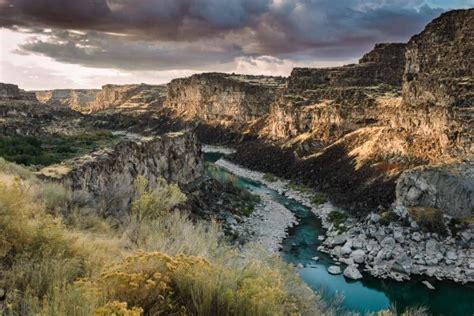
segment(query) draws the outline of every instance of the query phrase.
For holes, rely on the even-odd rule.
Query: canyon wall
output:
[[[95,203],[103,203],[107,210],[126,210],[134,193],[133,184],[137,176],[144,176],[152,186],[160,178],[183,185],[193,182],[204,174],[204,165],[201,151],[201,147],[193,133],[170,133],[157,137],[147,138],[137,141],[127,141],[117,144],[112,148],[106,149],[69,161],[42,169],[38,174],[39,178],[60,183],[73,190],[87,193]]]
[[[240,122],[256,119],[268,113],[271,103],[275,100],[276,96],[285,83],[285,79],[278,77],[250,76],[225,74],[221,73],[209,73],[205,74],[194,75],[188,78],[172,80],[168,85],[167,99],[165,105],[181,114],[183,116],[189,118],[197,118],[210,121],[215,119],[232,120]]]
[[[398,113],[393,118],[392,123],[393,127],[403,129],[426,144],[426,151],[433,152],[433,155],[455,157],[472,155],[474,151],[473,143],[474,139],[474,47],[474,9],[451,11],[432,21],[423,32],[413,37],[408,43],[406,56],[407,62],[403,84],[403,105]]]
[[[58,107],[65,107],[77,111],[85,113],[91,113],[113,108],[136,108],[161,106],[166,96],[166,87],[158,85],[135,84],[131,85],[104,85],[101,90],[59,89],[60,90],[40,91],[36,91],[36,98],[42,103]]]
[[[40,104],[36,99],[35,94],[30,92],[26,92],[15,85],[10,84],[0,83],[0,136],[38,136],[46,134],[56,130],[61,129],[61,125],[66,124],[66,120],[78,118],[78,114],[68,109],[59,109],[53,106]]]

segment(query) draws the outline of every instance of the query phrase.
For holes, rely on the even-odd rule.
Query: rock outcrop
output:
[[[29,135],[38,136],[62,129],[62,125],[67,125],[71,121],[78,118],[80,115],[68,109],[60,109],[47,105],[40,104],[36,99],[34,93],[26,92],[20,89],[16,85],[0,83],[0,136],[24,136]]]
[[[35,92],[37,98],[39,102],[48,104],[56,107],[60,107],[69,108],[81,112],[88,112],[93,105],[100,90],[96,90],[64,89],[56,89],[58,90],[38,91]]]
[[[403,84],[403,104],[399,112],[393,118],[393,127],[402,128],[409,132],[412,136],[426,142],[426,151],[430,151],[439,156],[465,156],[474,154],[474,59],[473,55],[474,47],[474,9],[450,11],[444,14],[430,23],[423,32],[413,37],[408,43],[406,55],[407,61]]]
[[[137,176],[144,176],[152,186],[159,177],[182,185],[190,183],[203,175],[204,167],[200,145],[192,133],[173,133],[157,137],[143,139],[139,141],[127,141],[120,143],[112,148],[106,149],[57,165],[47,167],[38,172],[38,176],[43,179],[60,183],[74,191],[86,192],[96,204],[104,203],[106,213],[109,210],[126,210],[134,193],[133,184]]]
[[[470,162],[435,166],[423,166],[404,172],[397,181],[396,194],[398,203],[408,207],[419,207],[436,208],[453,217],[460,218],[474,215],[474,162]]]
[[[194,75],[188,78],[180,79],[175,79],[168,84],[168,91],[167,95],[166,106],[173,109],[185,117],[190,118],[198,118],[206,121],[219,120],[233,120],[239,122],[243,122],[259,118],[269,112],[271,103],[275,101],[276,94],[285,85],[285,79],[278,77],[250,76],[225,74],[221,73],[205,73],[207,74]]]
[[[4,83],[0,83],[0,100],[35,100],[35,97],[34,93],[27,92],[19,88],[17,85]]]
[[[113,108],[133,108],[135,109],[161,106],[166,96],[166,87],[162,85],[156,85],[137,84],[133,85],[104,85],[101,90],[80,90],[68,89],[44,91],[36,91],[36,97],[40,102],[54,106],[65,107],[77,111],[85,113],[91,113]]]

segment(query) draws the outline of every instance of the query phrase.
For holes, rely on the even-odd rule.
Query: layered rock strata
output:
[[[270,108],[271,103],[275,101],[275,97],[278,92],[285,84],[285,79],[278,77],[249,76],[218,73],[208,73],[206,74],[194,75],[188,78],[180,79],[175,79],[168,84],[168,91],[167,95],[166,106],[175,110],[182,115],[189,118],[198,118],[206,121],[219,120],[231,120],[239,122],[256,119],[268,113]]]
[[[91,113],[114,108],[145,108],[161,106],[165,98],[166,86],[157,86],[142,84],[137,84],[133,85],[104,85],[101,90],[78,90],[70,89],[43,91],[36,91],[36,97],[40,102],[58,107],[64,107],[86,113]]]

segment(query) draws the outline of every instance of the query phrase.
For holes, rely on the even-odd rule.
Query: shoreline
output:
[[[328,215],[335,211],[348,214],[328,202],[315,206],[311,201],[312,194],[295,191],[290,188],[291,181],[279,179],[272,181],[265,180],[265,173],[248,169],[221,158],[215,164],[239,176],[261,183],[283,195],[300,203],[309,208],[322,221],[322,225],[326,229],[323,243],[317,250],[331,255],[333,260],[368,273],[376,278],[385,279],[389,278],[399,281],[410,280],[410,275],[424,276],[441,280],[449,280],[464,284],[474,282],[474,242],[472,229],[468,229],[460,234],[458,238],[449,237],[443,238],[437,234],[425,233],[409,218],[405,208],[398,206],[394,206],[394,210],[401,219],[407,219],[410,223],[409,227],[393,223],[384,226],[380,222],[380,215],[372,213],[362,221],[350,217],[343,223],[344,232],[329,222]]]

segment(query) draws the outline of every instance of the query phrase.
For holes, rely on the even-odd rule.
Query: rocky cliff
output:
[[[434,166],[423,166],[409,170],[403,173],[397,182],[397,190],[396,188],[397,201],[404,206],[413,207],[418,207],[420,206],[439,209],[443,211],[451,216],[459,218],[474,215],[474,161],[468,162]]]
[[[68,109],[59,109],[52,106],[40,104],[36,99],[34,93],[26,92],[20,89],[16,85],[0,83],[0,136],[14,136],[18,135],[22,136],[29,135],[40,136],[61,129],[63,125],[67,125],[71,121],[77,119],[80,115]]]
[[[452,11],[444,14],[429,24],[423,32],[413,37],[408,44],[406,55],[407,61],[403,84],[403,106],[394,118],[392,125],[396,128],[402,128],[422,141],[426,142],[426,151],[432,152],[433,155],[454,157],[470,155],[474,153],[473,141],[474,121],[474,59],[473,55],[474,47],[474,9]]]
[[[135,109],[161,106],[165,98],[166,92],[166,87],[158,85],[157,86],[142,84],[134,85],[104,85],[101,90],[78,90],[70,89],[43,91],[36,91],[36,98],[42,103],[54,106],[64,107],[85,113],[91,113],[113,108],[133,108]]]
[[[0,83],[0,100],[35,100],[35,97],[34,93],[27,92],[19,88],[17,85],[4,83]]]
[[[76,159],[42,169],[38,174],[43,179],[60,183],[73,190],[87,193],[96,204],[103,203],[105,211],[114,210],[126,210],[134,193],[133,184],[137,176],[144,176],[152,184],[156,183],[157,177],[183,185],[190,183],[203,175],[204,167],[200,145],[194,135],[190,133],[171,133],[159,137],[145,138],[135,141],[125,141],[111,148],[98,151]]]
[[[206,74],[194,75],[188,78],[174,80],[169,83],[166,104],[167,107],[171,108],[187,118],[198,118],[206,121],[219,120],[231,120],[239,122],[256,119],[268,113],[270,108],[270,104],[274,101],[279,90],[285,85],[285,78],[274,77],[234,75],[219,73],[208,73]]]
[[[37,98],[39,102],[57,107],[61,107],[68,108],[81,112],[88,112],[91,106],[93,105],[100,90],[91,90],[69,89],[56,89],[58,90],[40,91],[35,92]]]

